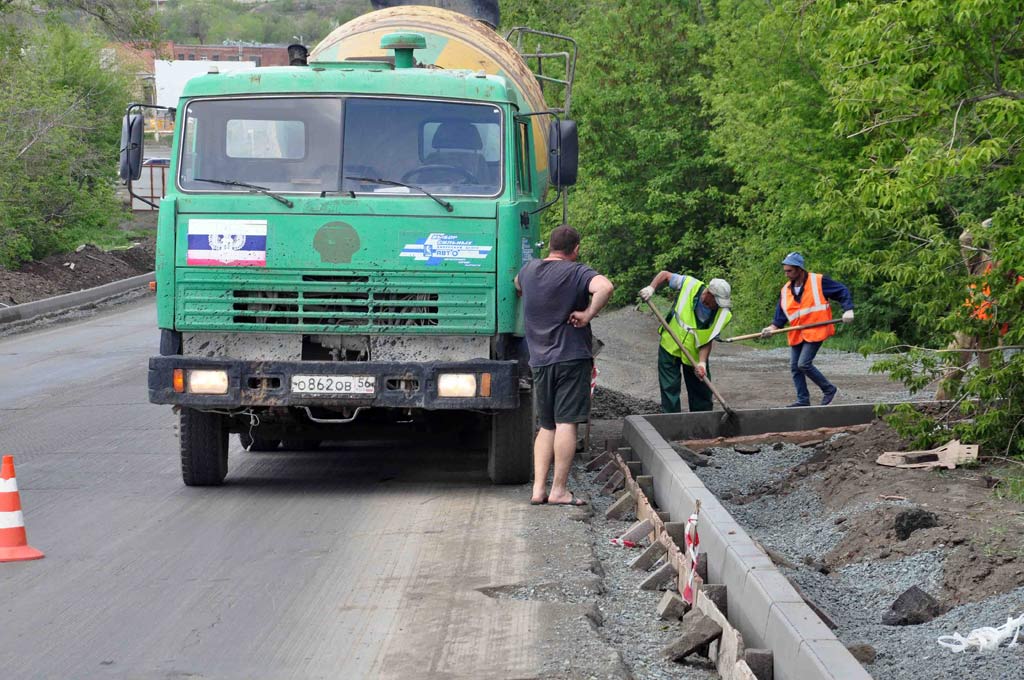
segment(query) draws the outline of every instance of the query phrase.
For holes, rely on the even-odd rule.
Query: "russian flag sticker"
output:
[[[260,220],[190,219],[187,228],[187,265],[228,266],[247,266],[266,267],[266,257],[267,220]]]

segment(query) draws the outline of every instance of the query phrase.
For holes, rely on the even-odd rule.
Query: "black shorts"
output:
[[[545,429],[555,429],[556,423],[585,423],[589,417],[591,401],[590,396],[590,387],[593,363],[592,359],[580,359],[532,368],[535,413],[541,427]]]

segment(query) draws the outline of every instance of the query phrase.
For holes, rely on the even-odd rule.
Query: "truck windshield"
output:
[[[179,176],[181,189],[193,191],[248,191],[242,187],[233,188],[223,182],[254,184],[275,192],[316,192],[337,190],[339,186],[339,159],[341,155],[341,100],[336,98],[275,98],[204,100],[192,101],[186,109]]]
[[[186,107],[178,185],[185,191],[247,191],[234,183],[254,184],[275,192],[314,193],[421,194],[416,190],[386,182],[419,186],[433,195],[494,196],[501,192],[503,173],[501,110],[491,105],[404,99],[320,97],[274,97],[270,98],[195,100]]]
[[[416,185],[433,194],[487,196],[499,194],[502,183],[501,113],[497,106],[417,100],[349,98],[345,106],[344,157],[344,176],[381,179]],[[411,189],[344,178],[341,190],[372,193],[410,193]]]

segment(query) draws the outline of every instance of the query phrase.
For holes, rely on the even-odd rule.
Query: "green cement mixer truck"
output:
[[[577,141],[575,124],[567,118],[577,49],[571,39],[517,27],[504,39],[483,21],[444,9],[416,6],[376,10],[337,29],[307,55],[301,45],[292,47],[293,65],[203,75],[188,81],[178,105],[167,192],[159,205],[156,282],[160,351],[149,361],[149,398],[179,410],[181,468],[186,485],[220,485],[227,472],[229,434],[236,432],[246,449],[311,448],[326,440],[346,440],[370,424],[407,428],[436,422],[456,431],[478,424],[474,436],[488,444],[488,471],[494,483],[522,483],[531,474],[532,405],[521,309],[512,280],[524,261],[540,255],[539,217],[576,179]],[[124,118],[121,178],[138,177],[143,148],[141,107],[133,104]],[[565,42],[565,48],[521,54],[522,38]],[[548,108],[542,86],[560,88],[560,107]]]

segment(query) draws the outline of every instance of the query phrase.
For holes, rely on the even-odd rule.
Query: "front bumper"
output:
[[[489,410],[515,409],[519,403],[518,363],[514,361],[477,360],[464,362],[433,362],[411,363],[381,362],[323,362],[243,361],[178,355],[150,357],[148,377],[149,398],[152,403],[179,405],[198,408],[212,408],[312,406],[338,408],[366,406],[390,408],[420,408],[432,410],[480,409]],[[331,395],[294,393],[291,389],[293,375],[316,376],[375,376],[376,384],[374,394]],[[228,378],[228,392],[221,395],[196,394],[174,391],[173,374],[174,369],[193,370],[224,370]],[[490,374],[490,396],[444,397],[437,395],[438,376],[443,373],[473,373],[480,385],[483,374]]]

